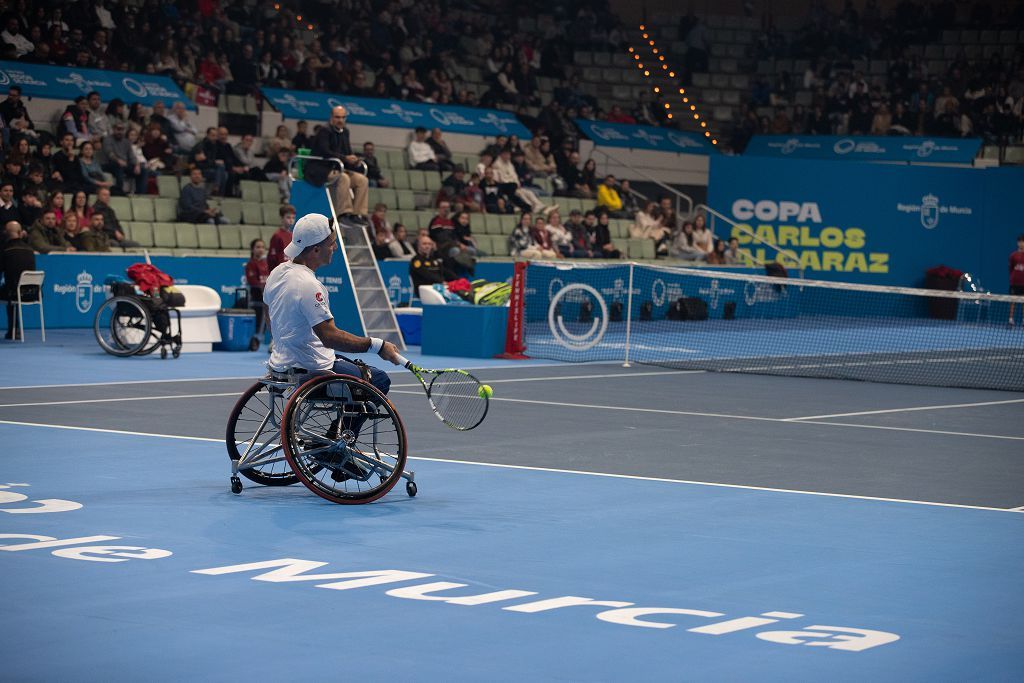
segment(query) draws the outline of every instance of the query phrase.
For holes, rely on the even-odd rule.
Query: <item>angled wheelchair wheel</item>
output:
[[[316,494],[335,503],[356,504],[371,502],[380,498],[390,491],[400,479],[407,460],[405,430],[398,413],[382,393],[367,382],[347,375],[327,375],[311,379],[299,387],[290,398],[282,419],[282,443],[289,463],[301,482]]]
[[[150,339],[152,331],[152,319],[148,311],[137,298],[117,296],[106,300],[97,311],[93,326],[95,338],[104,351],[115,356],[128,356],[136,354],[146,346]]]
[[[280,427],[285,401],[279,391],[257,382],[246,390],[235,404],[227,422],[226,445],[231,461],[239,461],[248,450],[246,461],[238,470],[241,475],[258,484],[269,486],[286,486],[296,483],[299,479],[293,472],[284,455],[280,440]]]

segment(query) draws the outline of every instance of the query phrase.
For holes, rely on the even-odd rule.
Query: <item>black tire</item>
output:
[[[232,461],[237,461],[242,457],[238,447],[239,443],[247,444],[273,405],[278,414],[278,425],[283,411],[282,400],[271,400],[271,390],[266,386],[258,382],[246,390],[236,403],[228,419],[226,435],[226,444],[229,456]],[[252,468],[240,470],[239,474],[256,483],[268,486],[288,486],[300,480],[292,471],[287,461],[284,460]]]
[[[407,460],[405,430],[398,413],[385,395],[367,382],[347,375],[325,375],[308,380],[293,393],[285,409],[282,421],[282,442],[287,460],[302,483],[321,498],[340,504],[359,504],[372,502],[386,495],[399,482]]]
[[[134,355],[144,348],[151,335],[152,329],[152,319],[148,311],[138,299],[118,296],[105,301],[97,311],[93,324],[94,336],[103,350],[112,355],[122,357]]]

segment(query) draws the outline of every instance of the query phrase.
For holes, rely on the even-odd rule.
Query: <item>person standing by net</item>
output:
[[[1024,233],[1017,236],[1017,250],[1011,253],[1009,259],[1010,281],[1010,294],[1017,296],[1024,296]],[[1009,325],[1014,325],[1015,302],[1011,302],[1009,313]]]

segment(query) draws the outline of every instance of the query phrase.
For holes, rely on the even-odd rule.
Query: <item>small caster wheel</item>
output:
[[[236,494],[240,494],[243,488],[242,484],[240,480],[237,476],[232,476],[230,482],[231,480],[231,489],[232,493]]]
[[[168,355],[168,351],[167,351],[166,347],[162,346],[161,345],[160,354],[161,359],[166,359]]]
[[[406,490],[409,497],[415,497],[417,494],[417,486],[415,482],[409,481],[406,485]]]
[[[248,348],[252,352],[258,351],[260,346],[260,342],[259,338],[254,336],[250,340]]]
[[[176,347],[172,349],[172,357],[175,359],[179,358],[181,354],[181,350],[180,347]]]

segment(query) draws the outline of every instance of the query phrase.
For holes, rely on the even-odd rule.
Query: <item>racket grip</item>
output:
[[[398,354],[399,364],[404,367],[408,369],[411,365],[410,361],[400,354]]]

